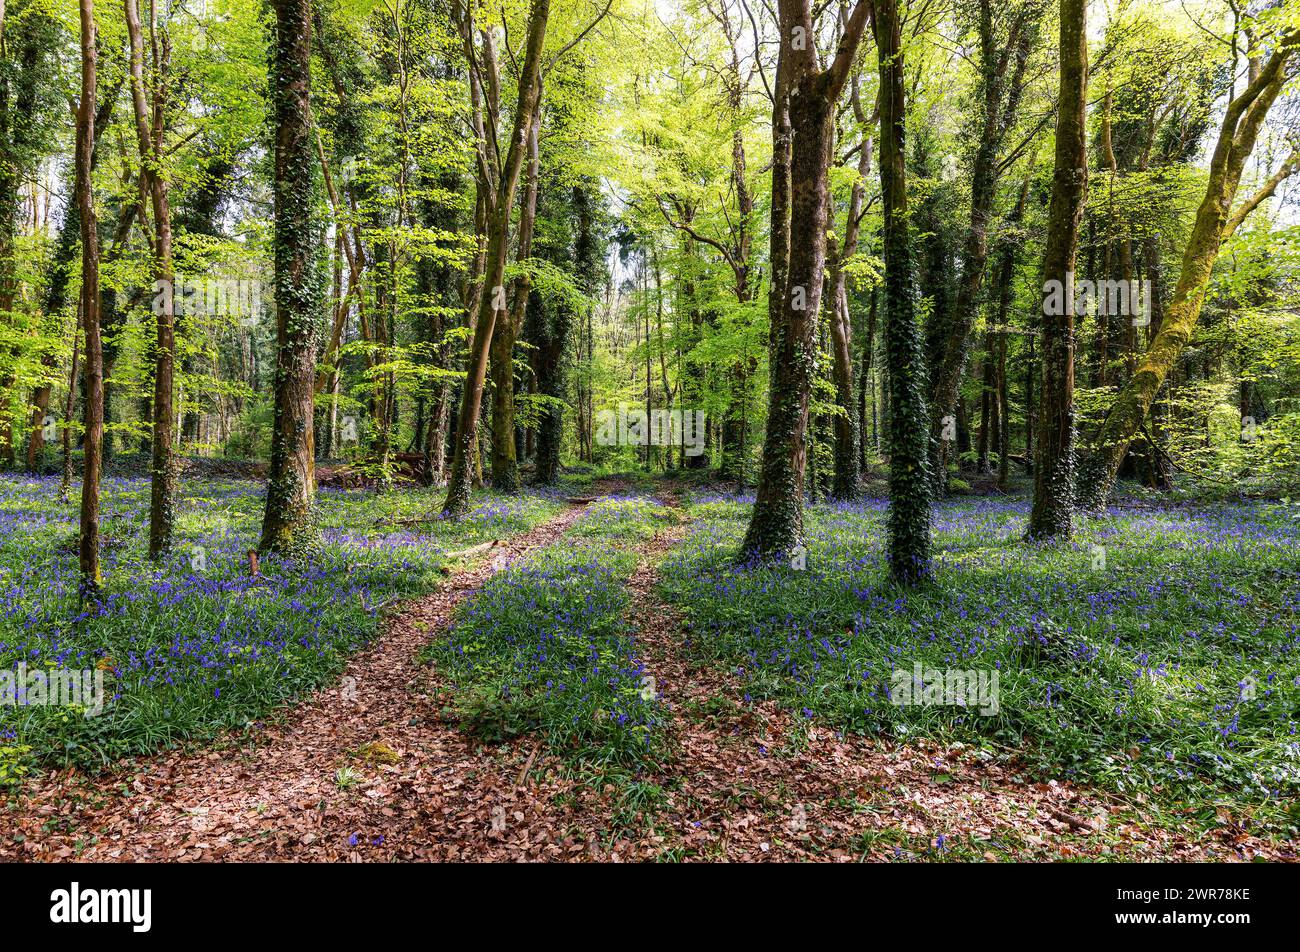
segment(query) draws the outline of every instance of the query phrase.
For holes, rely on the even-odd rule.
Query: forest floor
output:
[[[660,860],[1207,860],[1295,859],[1294,846],[1253,836],[1230,816],[1208,829],[1151,822],[1143,794],[1120,795],[1069,781],[1032,776],[1015,756],[990,757],[987,749],[960,743],[898,743],[859,733],[843,734],[774,700],[752,700],[737,673],[686,649],[691,635],[682,612],[662,596],[659,566],[688,530],[691,519],[671,486],[656,491],[667,516],[627,547],[636,561],[626,582],[626,611],[643,670],[666,714],[658,755],[631,766],[574,756],[528,731],[487,741],[447,711],[455,686],[427,655],[496,572],[539,552],[565,548],[588,507],[576,505],[495,547],[490,557],[453,573],[434,593],[389,607],[377,638],[353,655],[337,682],[269,719],[262,731],[224,734],[218,743],[136,758],[105,774],[69,768],[33,773],[8,803],[0,859],[125,861]],[[594,486],[598,502],[620,498],[627,486],[607,481]]]

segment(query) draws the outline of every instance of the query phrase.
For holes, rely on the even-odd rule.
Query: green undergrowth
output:
[[[1025,503],[1002,500],[946,501],[935,513],[935,575],[932,585],[909,592],[890,583],[883,552],[884,503],[811,507],[807,512],[806,568],[786,564],[735,566],[734,557],[749,515],[748,503],[703,496],[692,503],[693,527],[661,568],[662,592],[689,618],[691,651],[737,671],[746,683],[747,698],[774,698],[805,717],[820,719],[842,730],[909,738],[973,740],[997,755],[1012,752],[1036,774],[1096,782],[1126,796],[1159,792],[1167,803],[1193,810],[1206,803],[1226,804],[1289,829],[1300,819],[1295,806],[1300,784],[1300,583],[1297,526],[1283,505],[1140,511],[1116,509],[1098,517],[1081,517],[1074,541],[1043,547],[1024,543]]]

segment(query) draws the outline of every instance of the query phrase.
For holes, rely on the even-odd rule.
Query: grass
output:
[[[1018,752],[1034,772],[1095,782],[1121,794],[1159,792],[1165,804],[1231,803],[1292,829],[1296,826],[1295,796],[1300,788],[1300,571],[1297,527],[1286,506],[1263,505],[1111,512],[1081,521],[1077,539],[1065,544],[1038,547],[1021,542],[1028,512],[1022,501],[951,501],[935,510],[936,584],[922,591],[902,591],[889,582],[883,559],[885,503],[810,507],[807,515],[807,569],[799,572],[783,564],[736,567],[731,562],[748,518],[749,503],[703,495],[692,502],[695,526],[662,567],[663,590],[690,618],[692,650],[733,668],[746,680],[748,698],[767,697],[847,731],[969,740]],[[973,704],[900,704],[917,662],[925,669],[976,670],[998,675],[998,712],[988,717]]]
[[[28,668],[100,669],[109,703],[97,718],[66,706],[0,706],[0,783],[14,779],[35,763],[94,766],[246,726],[337,677],[350,654],[374,635],[383,604],[426,592],[437,584],[445,552],[527,530],[561,510],[559,504],[544,496],[476,497],[474,511],[463,522],[412,522],[438,510],[439,495],[433,490],[399,489],[381,496],[362,490],[321,490],[316,507],[323,545],[309,564],[263,558],[259,577],[250,576],[245,552],[256,544],[264,497],[262,485],[246,481],[187,481],[181,491],[175,550],[158,565],[145,559],[149,482],[133,478],[104,480],[103,515],[104,603],[83,611],[77,607],[76,508],[57,500],[57,479],[0,477],[0,599],[0,672],[25,662]]]

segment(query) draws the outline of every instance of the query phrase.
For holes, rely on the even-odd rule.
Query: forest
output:
[[[1300,815],[1300,1],[1261,0],[0,0],[0,861],[895,862],[1296,861]]]

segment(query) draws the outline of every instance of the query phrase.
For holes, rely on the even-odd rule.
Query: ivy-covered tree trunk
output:
[[[310,0],[274,0],[275,22],[271,69],[275,131],[274,198],[274,270],[277,334],[274,419],[266,505],[259,548],[264,552],[302,553],[316,543],[312,509],[315,486],[314,459],[315,308],[317,287],[312,265],[315,230],[311,204],[314,160],[309,102],[312,23]]]
[[[497,319],[508,320],[503,282],[509,241],[509,224],[517,187],[528,148],[528,132],[539,108],[541,60],[551,0],[532,0],[526,50],[519,77],[518,101],[506,159],[494,192],[488,194],[483,286],[480,296],[456,431],[453,459],[443,513],[450,518],[460,518],[468,512],[477,430],[490,348]],[[486,140],[478,143],[480,164],[487,164]],[[513,421],[504,438],[513,446]]]
[[[906,85],[901,29],[896,0],[878,0],[874,20],[881,88],[880,175],[884,218],[883,237],[885,320],[885,350],[889,367],[888,384],[890,415],[888,442],[890,461],[890,505],[888,521],[888,555],[892,577],[905,584],[914,584],[930,574],[931,526],[928,420],[922,340],[914,312],[905,162]]]
[[[1181,271],[1171,300],[1163,311],[1159,327],[1139,365],[1112,405],[1079,470],[1079,496],[1082,503],[1094,507],[1103,506],[1112,489],[1131,441],[1139,434],[1161,387],[1194,332],[1225,233],[1230,235],[1254,206],[1253,198],[1234,214],[1233,205],[1243,170],[1267,114],[1288,80],[1288,64],[1300,44],[1300,33],[1290,32],[1278,38],[1275,48],[1244,91],[1228,104],[1210,166],[1209,179],[1184,252]]]
[[[830,193],[828,181],[835,103],[847,79],[866,21],[870,4],[860,0],[845,24],[838,49],[829,67],[821,70],[817,57],[811,0],[781,0],[778,4],[781,35],[775,94],[771,258],[769,407],[756,500],[740,554],[742,558],[770,558],[792,551],[803,543],[803,506],[808,407],[816,357],[816,330],[822,292]]]
[[[1060,49],[1060,76],[1053,185],[1042,275],[1044,293],[1051,287],[1063,289],[1072,286],[1078,243],[1078,230],[1087,195],[1088,180],[1086,115],[1088,72],[1086,21],[1086,0],[1061,0]],[[1042,380],[1034,472],[1035,488],[1027,535],[1032,539],[1068,538],[1073,531],[1074,489],[1074,319],[1072,301],[1058,307],[1049,307],[1045,298],[1042,317]]]
[[[77,118],[75,168],[82,246],[82,313],[86,344],[85,387],[84,458],[79,530],[80,595],[82,600],[97,598],[102,583],[99,559],[99,512],[103,433],[103,358],[99,322],[100,289],[98,236],[91,174],[94,148],[94,122],[97,91],[97,42],[93,0],[79,0],[82,78]]]

